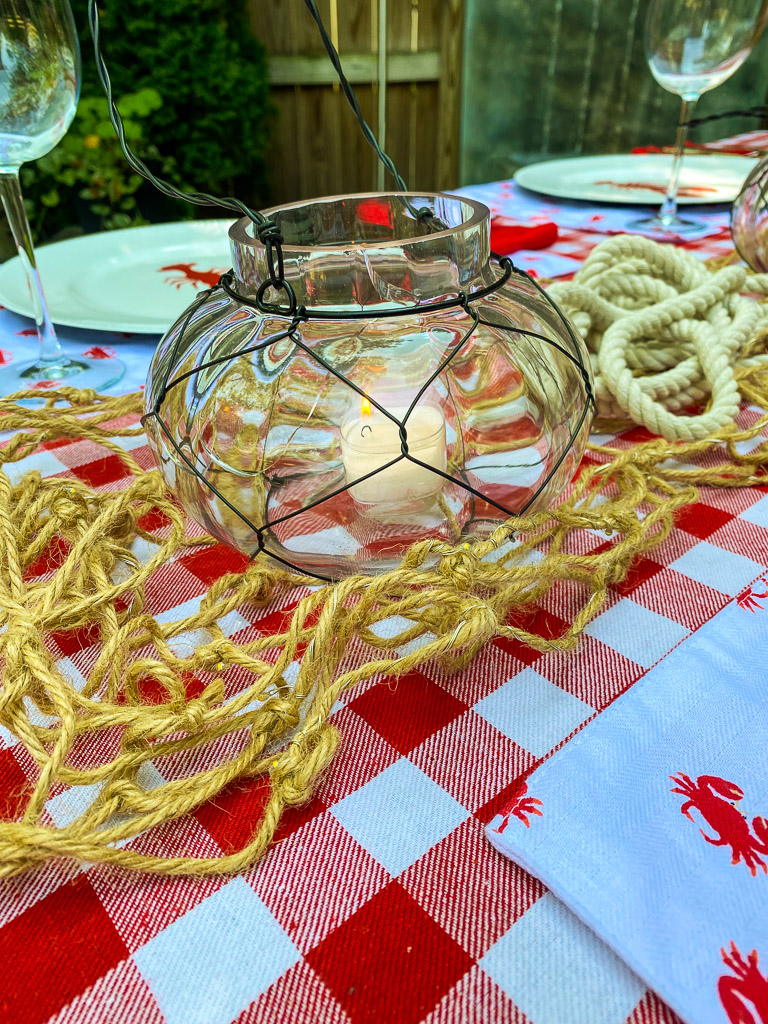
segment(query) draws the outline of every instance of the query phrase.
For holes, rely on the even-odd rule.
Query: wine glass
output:
[[[630,227],[665,235],[686,235],[702,227],[694,221],[681,219],[677,213],[677,196],[683,152],[688,130],[687,123],[691,120],[700,95],[720,85],[742,65],[759,38],[768,16],[768,0],[651,0],[647,13],[645,33],[646,55],[653,76],[663,88],[682,97],[682,106],[668,188],[658,215],[634,222]]]
[[[19,256],[25,268],[30,289],[39,343],[38,357],[34,362],[0,367],[0,392],[7,394],[20,388],[33,386],[35,381],[70,381],[78,387],[102,390],[117,382],[126,371],[118,360],[93,360],[86,357],[69,358],[63,352],[50,318],[37,266],[31,233],[24,206],[19,180],[20,165],[48,153],[65,134],[75,114],[79,91],[80,71],[79,47],[69,0],[0,0],[0,196]]]

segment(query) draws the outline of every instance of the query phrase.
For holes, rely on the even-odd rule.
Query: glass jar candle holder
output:
[[[412,543],[429,537],[456,544],[487,536],[512,516],[550,504],[570,480],[582,455],[593,414],[589,357],[578,334],[534,280],[489,253],[489,210],[457,196],[395,193],[317,199],[267,211],[282,233],[285,289],[267,290],[268,256],[249,219],[238,221],[230,230],[234,271],[192,305],[160,342],[149,372],[145,422],[154,454],[168,484],[192,518],[231,547],[325,579],[384,571],[397,565]]]

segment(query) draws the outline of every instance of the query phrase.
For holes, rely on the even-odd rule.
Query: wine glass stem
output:
[[[60,344],[50,319],[37,267],[31,232],[25,209],[17,170],[11,171],[0,171],[0,198],[10,226],[16,248],[25,268],[31,294],[40,347],[39,358],[41,364],[53,366],[64,361]]]
[[[692,118],[698,98],[697,96],[683,97],[675,144],[675,148],[669,182],[666,195],[660,211],[659,217],[662,222],[674,222],[677,218],[677,198],[684,148],[688,133],[688,121]]]

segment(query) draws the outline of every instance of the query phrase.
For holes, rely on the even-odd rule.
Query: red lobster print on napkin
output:
[[[738,864],[742,858],[754,877],[757,873],[757,868],[761,867],[764,873],[768,873],[768,869],[761,855],[768,855],[768,821],[762,816],[753,817],[751,828],[746,818],[738,809],[736,805],[744,796],[742,789],[734,783],[716,776],[702,775],[693,782],[688,775],[681,773],[669,777],[677,784],[669,791],[687,797],[681,808],[681,813],[693,822],[689,808],[696,808],[716,834],[713,839],[700,828],[700,832],[706,841],[715,846],[731,846],[733,865]]]
[[[768,978],[759,971],[757,951],[753,949],[745,960],[732,940],[729,953],[721,949],[724,964],[734,973],[722,975],[718,980],[717,988],[720,1000],[728,1018],[729,1024],[768,1024]]]
[[[518,818],[527,828],[531,827],[528,815],[544,816],[539,808],[542,804],[541,800],[527,796],[527,785],[524,781],[515,794],[512,801],[503,811],[503,820],[495,832],[502,835],[513,816]]]

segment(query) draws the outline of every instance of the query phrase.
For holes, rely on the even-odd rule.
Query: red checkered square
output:
[[[639,444],[658,439],[659,435],[651,433],[648,429],[639,425],[622,432],[618,439],[625,447],[631,445]]]
[[[482,824],[475,818],[469,818],[399,877],[400,883],[419,903],[459,944],[474,960],[479,959],[545,891],[543,885],[513,862],[499,854],[486,840]],[[499,900],[498,893],[504,893],[504,898]]]
[[[71,550],[71,543],[65,539],[55,534],[45,550],[24,570],[23,577],[26,582],[53,573],[64,564]]]
[[[768,529],[762,526],[745,519],[734,518],[725,525],[714,535],[710,539],[711,543],[725,549],[745,556],[763,565],[768,565]]]
[[[244,849],[258,828],[272,791],[271,784],[266,778],[237,780],[211,800],[197,808],[194,815],[226,854]],[[315,796],[308,803],[295,807],[286,808],[281,817],[275,837],[276,843],[289,836],[323,812],[325,805],[321,798]]]
[[[22,816],[30,795],[32,787],[26,773],[22,769],[14,754],[13,748],[1,748],[0,753],[0,821],[16,821]]]
[[[328,813],[315,818],[298,832],[277,843],[264,863],[246,874],[247,880],[298,948],[305,952],[315,946],[346,921],[390,881],[390,875],[344,828],[332,814]]]
[[[325,984],[305,961],[301,961],[286,973],[260,997],[238,1016],[234,1024],[305,1024],[349,1024],[349,1018]]]
[[[435,660],[421,666],[420,671],[468,706],[472,706],[492,692],[524,667],[524,663],[515,657],[508,654],[495,645],[489,644],[484,649],[481,656],[471,662],[467,667],[451,672],[444,671]]]
[[[101,490],[110,489],[108,485],[114,484],[132,476],[131,472],[120,457],[114,454],[105,456],[102,454],[92,461],[78,464],[72,467],[72,474],[85,483],[92,487],[97,487]],[[57,455],[61,457],[61,449]]]
[[[634,559],[624,580],[613,585],[612,589],[621,596],[628,596],[636,591],[638,587],[642,587],[664,570],[663,566],[652,559],[641,556]]]
[[[154,508],[140,516],[136,521],[138,527],[146,532],[156,534],[170,526],[172,522],[171,518],[163,511],[157,508]]]
[[[72,449],[77,443],[82,441],[83,437],[77,437],[71,438],[68,437],[64,438],[57,438],[50,440],[42,441],[39,447],[44,450],[54,450],[61,447]]]
[[[553,639],[563,634],[568,628],[568,622],[544,608],[532,605],[514,611],[508,620],[509,626],[535,634],[545,639]],[[525,665],[532,665],[542,657],[541,653],[528,646],[516,638],[498,637],[492,642],[508,654],[512,655]]]
[[[732,520],[734,514],[703,503],[699,502],[679,509],[675,514],[675,522],[677,527],[701,539],[708,538],[723,526]]]
[[[682,530],[673,529],[669,536],[657,546],[652,549],[652,556],[654,560],[665,566],[669,565],[699,543],[700,539],[692,534]]]
[[[98,644],[101,639],[101,633],[99,625],[93,621],[82,626],[67,630],[55,630],[50,633],[49,637],[60,657],[69,657],[80,651]]]
[[[178,877],[170,878],[118,869],[107,870],[95,867],[87,876],[130,954],[221,887],[224,881],[223,877]]]
[[[701,488],[702,499],[711,507],[721,509],[734,515],[738,515],[751,507],[768,493],[768,487],[756,485],[748,488]]]
[[[170,857],[179,856],[205,858],[220,856],[221,850],[209,834],[192,815],[188,814],[175,820],[163,823],[146,832],[142,833],[127,843],[126,847],[144,855]]]
[[[86,876],[80,875],[71,882],[58,888],[9,922],[0,931],[0,958],[3,964],[0,1018],[14,1024],[41,1024],[127,957],[127,949]]]
[[[412,672],[398,679],[385,679],[349,703],[348,707],[366,721],[392,746],[401,754],[407,754],[427,738],[461,715],[466,709],[466,705],[419,672]]]
[[[346,707],[335,713],[332,720],[342,737],[340,747],[315,793],[330,806],[358,789],[396,761],[400,755],[378,732],[353,711]]]
[[[223,545],[219,544],[203,548],[181,557],[178,561],[182,565],[204,583],[209,585],[226,574],[244,572],[248,565],[248,558],[243,554]]]
[[[103,976],[88,990],[73,1000],[52,1019],[48,1024],[79,1024],[84,1021],[102,1024],[165,1024],[165,1019],[145,980],[132,960],[127,959]]]
[[[638,665],[610,647],[587,634],[583,634],[576,649],[570,652],[555,651],[546,653],[536,664],[536,671],[552,682],[596,709],[601,710],[617,696],[644,674],[644,670]]]
[[[474,711],[470,710],[431,736],[410,754],[410,760],[467,809],[474,811],[530,767],[534,758]]]
[[[540,599],[539,603],[543,608],[563,621],[570,622],[582,607],[591,594],[591,589],[584,584],[573,580],[558,580],[553,585]]]
[[[355,914],[306,955],[307,960],[346,1011],[352,1024],[418,1024],[472,965],[472,959],[419,905],[395,880],[375,895]]]
[[[201,597],[207,590],[206,584],[197,576],[192,574],[178,561],[173,561],[159,567],[148,580],[146,585],[147,611],[157,616],[171,611],[188,600]]]
[[[633,601],[692,630],[699,628],[723,607],[729,601],[726,595],[672,569],[664,568],[632,591]]]

